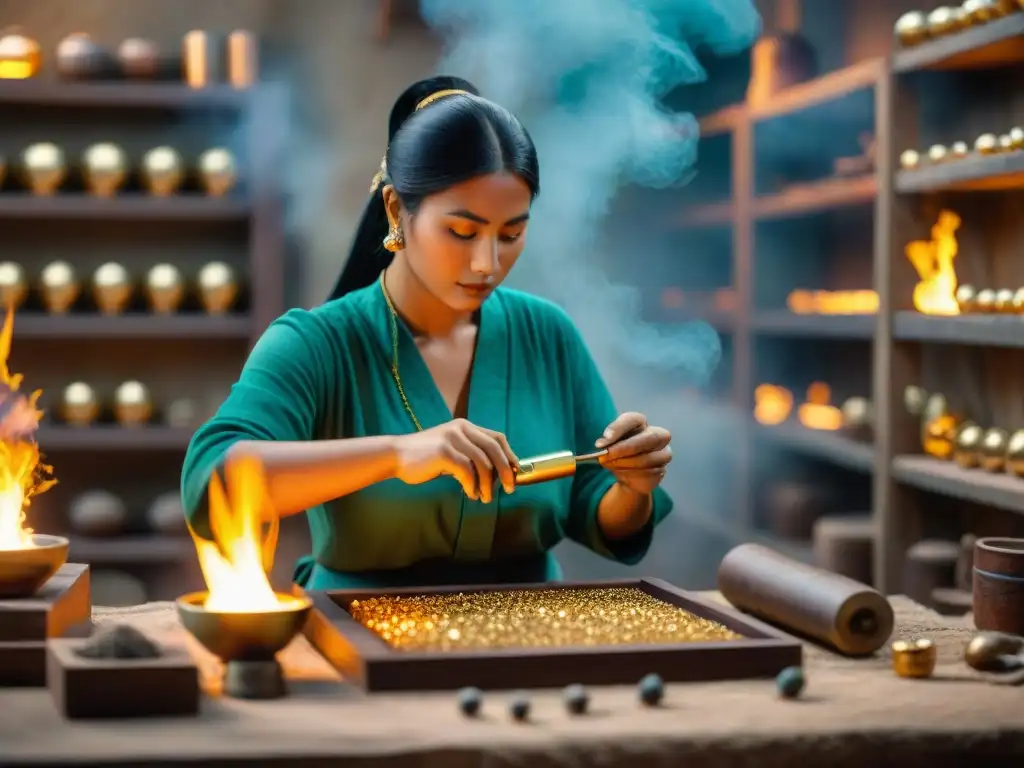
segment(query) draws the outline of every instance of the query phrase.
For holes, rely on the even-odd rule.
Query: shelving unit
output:
[[[193,427],[165,425],[163,410],[173,398],[193,398],[199,422],[228,390],[254,340],[283,309],[283,204],[269,170],[279,163],[284,137],[276,132],[283,121],[269,118],[288,108],[283,90],[267,85],[244,91],[220,86],[200,90],[164,83],[64,83],[39,80],[0,82],[0,153],[8,158],[8,179],[18,171],[9,165],[24,147],[36,141],[51,141],[64,149],[71,169],[66,187],[53,197],[35,197],[8,180],[0,191],[0,226],[4,231],[3,259],[21,264],[34,285],[44,264],[60,259],[73,264],[83,285],[83,294],[72,314],[50,315],[32,300],[16,314],[11,369],[25,375],[25,386],[42,389],[47,418],[36,437],[47,462],[52,465],[59,485],[33,502],[29,523],[38,530],[70,536],[72,557],[101,571],[110,569],[131,574],[143,581],[150,599],[161,599],[201,585],[193,544],[183,531],[173,534],[153,530],[145,519],[147,507],[158,495],[176,492],[181,464]],[[106,200],[83,192],[75,167],[84,148],[101,140],[122,145],[135,167],[145,150],[164,144],[177,148],[188,163],[210,146],[227,146],[239,160],[241,175],[237,191],[224,198],[207,197],[187,183],[180,195],[154,198],[140,189],[134,169],[125,192]],[[162,262],[176,264],[191,282],[202,263],[227,261],[242,280],[242,296],[236,312],[209,316],[190,298],[177,315],[148,313],[140,296],[123,316],[105,316],[90,308],[89,281],[92,271],[106,260],[123,264],[140,287],[148,268]],[[149,387],[157,416],[151,426],[124,428],[104,420],[88,427],[67,426],[54,419],[64,386],[73,381],[88,382],[107,403],[118,383],[134,378]],[[131,514],[121,535],[99,538],[71,529],[68,506],[82,490],[105,489],[123,500]]]
[[[984,287],[1015,289],[1024,285],[1024,239],[1018,234],[1023,211],[1008,196],[1024,189],[1024,151],[970,158],[901,171],[898,159],[903,150],[962,140],[1024,124],[1024,103],[998,96],[1019,92],[1024,72],[1024,12],[834,72],[780,93],[765,107],[734,106],[701,119],[702,138],[731,135],[732,195],[691,207],[672,224],[693,227],[731,227],[733,288],[737,307],[730,327],[732,384],[727,404],[745,425],[732,458],[729,525],[718,516],[694,512],[692,522],[709,530],[729,531],[734,540],[772,541],[759,522],[758,445],[803,456],[868,479],[875,535],[874,582],[882,591],[899,592],[907,547],[926,535],[1011,535],[1024,528],[1024,478],[972,469],[922,455],[919,424],[903,406],[903,390],[911,384],[944,393],[971,417],[1010,430],[1024,428],[1024,407],[1017,406],[1024,354],[1024,317],[984,315],[933,317],[915,311],[910,300],[917,277],[902,251],[908,241],[926,237],[943,206],[962,214],[961,249],[956,264],[962,281]],[[807,220],[839,209],[850,217],[871,211],[871,242],[864,254],[872,274],[860,288],[874,288],[880,300],[877,315],[801,315],[759,302],[763,271],[763,230],[791,219]],[[841,358],[863,357],[858,366],[871,377],[857,395],[871,398],[875,420],[872,444],[859,443],[834,432],[807,429],[791,421],[775,427],[758,424],[752,418],[754,388],[763,382],[787,384],[760,376],[758,346],[766,339],[809,346],[823,360],[822,343],[864,344],[864,354],[842,351]],[[761,158],[755,137],[762,123],[816,108],[868,88],[874,112],[875,173],[857,178],[831,178],[762,193],[756,177]],[[788,256],[799,262],[813,246],[794,245]],[[789,289],[853,287],[824,285],[790,285]],[[928,133],[931,125],[942,125],[941,133]]]

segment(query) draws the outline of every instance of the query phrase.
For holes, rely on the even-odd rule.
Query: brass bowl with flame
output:
[[[0,599],[28,598],[36,594],[57,572],[67,561],[69,549],[69,539],[57,536],[36,534],[32,536],[33,546],[20,549],[0,550]]]

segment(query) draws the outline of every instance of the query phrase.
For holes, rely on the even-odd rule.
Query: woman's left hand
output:
[[[621,415],[612,422],[594,445],[599,449],[607,449],[608,453],[600,459],[600,463],[614,474],[619,483],[640,494],[650,494],[660,483],[665,475],[667,466],[672,459],[671,434],[667,429],[649,425],[646,416],[630,411]]]

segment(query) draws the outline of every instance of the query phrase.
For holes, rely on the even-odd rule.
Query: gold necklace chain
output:
[[[385,285],[384,272],[382,271],[379,281],[381,290],[390,314],[390,318],[392,342],[392,355],[391,372],[404,407],[411,419],[417,431],[423,431],[423,427],[414,412],[404,389],[398,366],[399,354],[398,316],[394,305]]]

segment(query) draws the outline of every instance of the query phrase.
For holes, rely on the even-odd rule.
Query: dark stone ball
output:
[[[528,719],[530,712],[530,700],[526,693],[522,692],[516,692],[511,698],[509,704],[509,715],[516,721],[524,721]]]
[[[468,687],[460,690],[458,695],[459,707],[462,714],[468,717],[474,717],[478,715],[481,709],[483,694],[478,688],[472,687]]]
[[[578,684],[568,685],[564,692],[564,703],[569,713],[573,715],[581,715],[586,713],[589,705],[589,694],[587,690],[583,685]]]
[[[790,699],[797,698],[801,693],[805,685],[805,679],[803,671],[801,667],[790,667],[781,671],[776,678],[776,684],[779,695],[783,698]]]
[[[664,683],[659,675],[653,673],[647,675],[639,681],[638,690],[639,696],[642,703],[648,706],[658,706],[662,701],[664,697]]]

